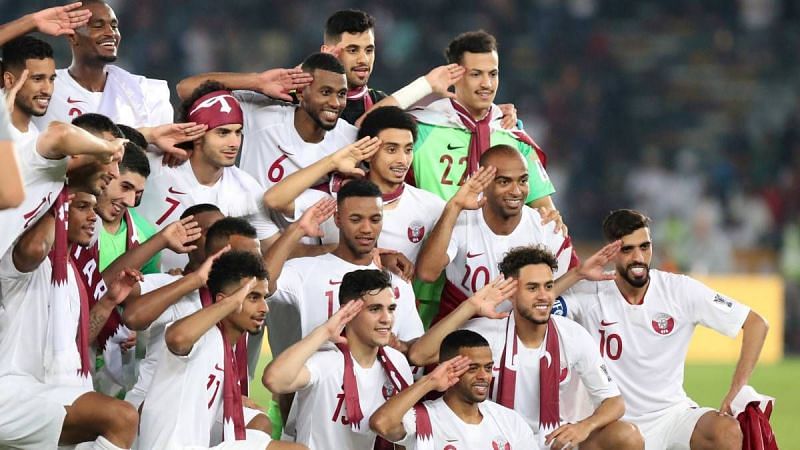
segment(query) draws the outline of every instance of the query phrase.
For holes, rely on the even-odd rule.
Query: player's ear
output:
[[[4,71],[3,74],[3,89],[10,89],[13,85],[16,80],[16,76],[14,74],[9,71]]]
[[[337,228],[341,228],[340,225],[340,220],[339,215],[340,207],[339,209],[337,204],[337,207],[333,215],[334,221],[335,224]]]

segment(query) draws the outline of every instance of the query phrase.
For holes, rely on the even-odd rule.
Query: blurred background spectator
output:
[[[408,0],[401,2],[374,0],[295,2],[256,0],[129,0],[110,1],[121,21],[122,40],[119,63],[137,73],[168,80],[172,86],[186,75],[213,70],[250,71],[293,66],[321,45],[323,24],[330,12],[349,7],[365,9],[376,17],[377,61],[369,85],[390,92],[444,61],[441,50],[454,35],[478,27],[493,33],[500,42],[501,82],[497,103],[514,102],[528,131],[550,156],[549,172],[558,190],[556,201],[577,243],[599,242],[599,223],[611,208],[636,207],[654,218],[653,232],[660,244],[656,264],[664,268],[709,273],[730,272],[783,273],[787,280],[787,350],[800,350],[800,126],[800,2],[789,0],[626,1],[622,0]],[[0,20],[5,21],[54,2],[0,0]],[[64,42],[56,42],[58,67],[69,65],[69,50]]]

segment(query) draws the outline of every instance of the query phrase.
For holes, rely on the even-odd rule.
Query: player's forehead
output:
[[[55,63],[53,58],[45,58],[41,59],[37,58],[29,58],[25,60],[25,67],[28,71],[28,77],[29,81],[33,76],[42,75],[50,76],[55,75]]]
[[[388,307],[393,304],[396,303],[393,292],[391,288],[384,288],[377,292],[373,293],[368,293],[363,296],[364,306],[366,308],[372,306],[381,306]]]
[[[117,19],[115,12],[111,6],[103,2],[89,2],[80,9],[88,9],[92,14],[89,20],[89,24],[102,21],[105,22],[116,21]]]
[[[477,347],[460,347],[458,351],[459,355],[464,356],[470,359],[470,364],[476,364],[481,366],[493,363],[493,359],[491,349],[489,346],[479,346]]]
[[[210,130],[212,132],[234,132],[242,129],[244,125],[240,124],[224,124],[226,125],[221,125]]]
[[[519,283],[523,285],[534,284],[538,284],[540,285],[553,282],[553,273],[551,268],[546,264],[529,264],[520,268],[518,276]]]
[[[321,69],[316,69],[312,71],[313,80],[310,86],[311,89],[318,90],[324,88],[329,88],[337,91],[348,88],[345,74],[341,74]]]
[[[225,217],[221,212],[216,210],[206,211],[194,214],[194,220],[198,222],[198,224],[203,232],[204,232],[209,228],[215,223]]]
[[[649,227],[643,227],[636,230],[631,233],[620,238],[623,247],[630,246],[638,246],[647,243],[651,242],[651,239]]]
[[[70,202],[70,206],[79,207],[94,206],[96,203],[96,196],[88,192],[82,191],[72,192],[74,196]]]
[[[344,32],[338,36],[339,39],[337,43],[342,47],[348,47],[352,46],[361,47],[375,46],[375,38],[373,29],[369,29],[362,32]]]
[[[495,177],[518,178],[528,174],[528,169],[526,161],[519,152],[514,152],[512,153],[501,153],[493,155],[485,160],[485,164],[496,168],[496,172]]]
[[[493,50],[494,51],[481,53],[465,52],[463,53],[460,65],[462,65],[467,71],[474,70],[487,71],[498,70],[499,64],[499,58],[497,52]]]
[[[340,214],[365,216],[380,215],[382,211],[382,199],[379,197],[363,197],[357,196],[355,197],[349,197],[340,202],[339,206]]]
[[[133,171],[120,168],[120,172],[119,177],[111,182],[110,184],[123,185],[127,184],[133,187],[134,189],[139,190],[143,189],[146,183],[146,178],[142,174]]]
[[[410,130],[395,128],[386,128],[379,131],[377,137],[381,140],[383,145],[391,144],[403,146],[406,146],[413,143],[413,135]]]
[[[229,237],[227,244],[231,246],[231,250],[240,251],[245,251],[254,253],[260,255],[260,245],[257,239],[240,235],[234,234]]]

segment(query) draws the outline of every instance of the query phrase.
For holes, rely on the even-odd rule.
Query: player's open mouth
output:
[[[334,122],[338,119],[339,115],[338,111],[324,110],[320,113],[321,118],[326,121],[333,122]]]
[[[522,199],[505,199],[504,201],[509,208],[515,208],[513,209],[520,208],[522,205]]]
[[[483,100],[491,100],[493,93],[493,91],[488,91],[482,90],[476,92],[476,95]]]
[[[636,266],[630,266],[628,270],[632,273],[631,274],[637,277],[642,277],[646,275],[647,271],[647,267],[638,265]]]
[[[364,245],[370,245],[374,242],[374,238],[366,237],[357,237],[356,240],[359,244]]]
[[[368,76],[370,71],[368,66],[359,66],[354,68],[353,67],[352,71],[362,78]]]
[[[391,332],[390,328],[376,328],[375,331],[382,336],[388,336]]]
[[[122,213],[123,209],[122,205],[117,204],[119,203],[112,202],[111,204],[113,216],[117,216]]]
[[[50,96],[35,96],[33,99],[35,103],[39,106],[43,108],[47,108],[49,104],[50,100]]]
[[[253,323],[258,327],[264,326],[265,318],[261,317],[263,318],[256,318],[252,319]]]
[[[107,50],[116,51],[117,45],[116,41],[112,39],[108,40],[104,40],[99,42],[99,46]]]
[[[482,395],[486,395],[488,392],[488,384],[486,383],[477,383],[472,385],[473,389],[477,394]]]
[[[543,311],[545,312],[550,310],[552,306],[548,303],[536,303],[534,304],[534,308],[538,311]]]
[[[406,174],[408,170],[408,168],[404,166],[400,167],[390,167],[390,171],[395,175],[399,177],[405,177]]]

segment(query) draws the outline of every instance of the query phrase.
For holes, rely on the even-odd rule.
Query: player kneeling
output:
[[[239,375],[235,345],[244,332],[255,332],[262,326],[266,315],[267,274],[259,257],[247,252],[232,251],[223,255],[213,264],[207,284],[215,303],[177,321],[167,328],[165,336],[168,351],[163,354],[155,373],[151,386],[143,403],[139,447],[145,449],[180,449],[189,448],[290,450],[306,448],[295,444],[273,442],[265,432],[246,428],[240,383],[240,379],[246,381],[246,372]],[[254,426],[267,420],[263,415],[257,415],[246,425]],[[212,431],[218,423],[222,425],[222,442]]]

